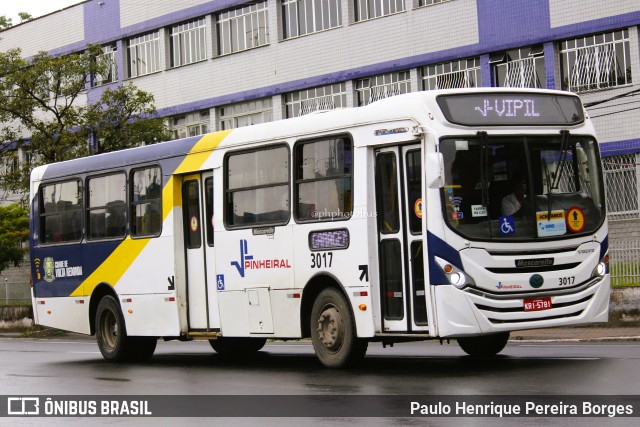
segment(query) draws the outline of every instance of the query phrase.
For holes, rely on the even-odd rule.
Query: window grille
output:
[[[208,110],[203,110],[203,111],[172,117],[171,122],[172,139],[177,139],[204,134],[209,132],[209,125],[210,119]]]
[[[271,98],[266,98],[258,100],[226,106],[220,107],[219,114],[219,129],[224,130],[246,126],[273,121],[273,115]]]
[[[480,60],[479,58],[472,58],[426,66],[422,68],[423,76],[423,90],[450,89],[457,88],[480,87],[482,83]]]
[[[219,54],[223,55],[253,48],[268,44],[268,21],[267,2],[262,2],[236,9],[224,12],[218,15],[218,22]]]
[[[282,0],[283,25],[284,39],[292,38],[337,27],[342,25],[341,18],[341,0]]]
[[[311,113],[316,111],[327,110],[346,107],[346,85],[345,82],[336,84],[298,91],[285,94],[286,114],[287,118],[296,117]]]
[[[378,100],[401,94],[408,93],[411,91],[410,84],[410,71],[401,71],[399,72],[389,73],[358,80],[356,84],[356,88],[358,95],[358,105],[362,106]]]
[[[206,59],[206,49],[207,45],[206,38],[206,27],[204,17],[200,19],[179,25],[173,26],[170,31],[171,66],[176,67],[200,61]]]
[[[404,0],[356,0],[356,21],[363,21],[404,11],[405,7]]]
[[[632,83],[629,37],[628,29],[583,37],[565,41],[561,43],[561,57],[562,89],[577,92],[583,92],[630,84]]]
[[[604,176],[605,180],[608,217],[610,221],[629,219],[640,218],[640,197],[638,185],[638,179],[640,159],[638,154],[629,154],[603,158]]]
[[[104,65],[106,69],[104,74],[95,74],[93,82],[95,87],[117,81],[117,66],[116,57],[115,57],[117,49],[115,45],[107,45],[102,47],[102,54],[96,57],[97,62]]]
[[[159,31],[131,38],[128,42],[128,52],[129,64],[128,75],[132,78],[152,73],[160,70],[160,44]]]
[[[502,87],[535,88],[547,88],[546,84],[543,45],[533,47],[516,49],[494,55],[492,54],[491,63],[495,64],[495,86]]]

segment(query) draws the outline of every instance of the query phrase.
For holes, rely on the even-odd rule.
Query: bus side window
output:
[[[41,187],[40,192],[40,205],[42,209],[40,213],[40,239],[41,243],[61,243],[79,241],[82,236],[82,219],[81,215],[82,197],[81,187],[79,179],[51,184],[46,184]]]
[[[301,221],[337,220],[350,218],[352,213],[352,141],[346,137],[308,141],[304,141],[297,143],[294,149],[295,175],[295,203],[294,207],[296,218]]]
[[[287,146],[281,145],[275,145],[248,151],[231,152],[225,159],[225,224],[231,227],[250,227],[256,225],[283,225],[287,223],[290,216],[289,151]]]
[[[124,200],[126,200],[126,175],[121,172],[112,174],[89,178],[87,181],[88,197],[87,210],[89,218],[88,231],[88,238],[91,239],[123,237],[126,233],[126,206]]]
[[[156,166],[146,168],[132,171],[130,182],[130,195],[131,199],[130,210],[131,219],[130,224],[132,236],[156,236],[160,235],[162,228],[162,178],[160,168]]]

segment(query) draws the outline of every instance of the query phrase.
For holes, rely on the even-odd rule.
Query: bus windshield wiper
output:
[[[565,167],[565,163],[567,155],[567,151],[569,138],[569,131],[565,130],[561,130],[561,138],[560,157],[558,167],[558,169],[554,178],[554,181],[551,187],[551,191],[557,189]]]

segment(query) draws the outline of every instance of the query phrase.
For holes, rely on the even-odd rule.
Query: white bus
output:
[[[495,355],[505,347],[510,331],[607,321],[609,300],[608,243],[602,170],[594,129],[577,96],[566,92],[543,90],[470,89],[420,92],[391,97],[360,108],[335,110],[34,168],[31,181],[31,250],[35,323],[84,334],[95,334],[103,357],[111,362],[151,358],[158,338],[183,340],[206,339],[220,354],[241,355],[259,351],[268,339],[310,338],[320,363],[337,368],[362,359],[369,343],[455,338],[463,350],[473,356]]]

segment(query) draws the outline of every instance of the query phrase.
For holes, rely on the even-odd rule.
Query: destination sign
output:
[[[445,95],[438,96],[436,100],[447,120],[453,123],[468,126],[493,126],[566,125],[575,125],[583,122],[585,118],[582,106],[577,96],[545,93],[514,93],[472,93]]]

